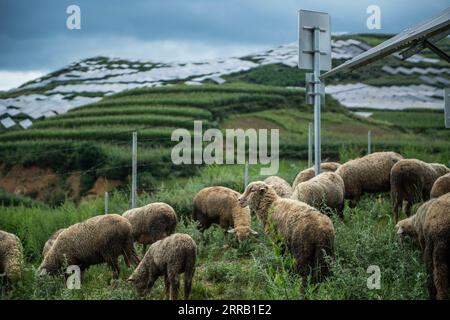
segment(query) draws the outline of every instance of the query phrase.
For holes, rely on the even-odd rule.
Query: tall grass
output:
[[[241,166],[212,166],[200,172],[193,178],[175,179],[159,184],[157,194],[139,195],[139,205],[158,200],[165,200],[175,208],[179,217],[177,232],[191,234],[198,246],[198,258],[192,293],[192,299],[300,299],[300,282],[292,267],[291,261],[270,238],[266,237],[259,222],[253,217],[251,227],[260,233],[238,244],[235,237],[214,226],[202,233],[197,228],[197,224],[190,219],[192,196],[204,186],[223,184],[242,188]],[[332,275],[320,284],[308,284],[305,292],[308,299],[426,299],[425,272],[418,249],[410,241],[400,246],[395,233],[389,197],[383,194],[376,196],[365,196],[355,209],[346,208],[344,221],[333,218],[336,234],[336,256],[331,262]],[[111,271],[104,265],[92,267],[87,270],[82,290],[67,290],[64,285],[64,278],[37,278],[34,273],[41,260],[41,250],[47,238],[56,230],[95,215],[103,214],[104,208],[103,199],[89,202],[82,202],[78,205],[68,202],[57,208],[39,207],[0,207],[0,229],[16,233],[23,242],[26,258],[24,279],[9,293],[2,292],[2,299],[137,299],[133,288],[124,280],[132,271],[121,262],[121,279],[116,288],[110,288]],[[110,195],[109,209],[111,213],[121,213],[129,208],[129,199],[126,193],[117,192]],[[371,289],[367,288],[367,268],[371,265],[377,265],[381,271],[381,289]],[[282,164],[281,175],[289,179],[304,165],[293,162]],[[158,280],[154,289],[146,299],[163,299],[163,280]],[[257,168],[250,169],[252,180],[260,179]]]

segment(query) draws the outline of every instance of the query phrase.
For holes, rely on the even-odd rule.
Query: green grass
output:
[[[372,118],[388,122],[405,128],[412,129],[418,131],[426,129],[443,129],[444,125],[444,115],[442,111],[437,112],[433,111],[418,111],[416,112],[412,111],[408,112],[400,111],[374,111],[371,117]]]
[[[242,166],[208,166],[193,178],[170,179],[159,184],[157,193],[139,196],[140,205],[154,201],[168,201],[176,210],[180,219],[176,231],[191,234],[198,246],[197,265],[191,299],[300,299],[299,277],[290,269],[290,256],[282,256],[278,247],[265,236],[258,221],[253,217],[252,226],[259,234],[241,243],[215,226],[201,234],[189,217],[192,209],[192,197],[202,187],[219,184],[242,190]],[[403,247],[399,244],[395,234],[389,197],[385,195],[364,197],[355,210],[345,209],[345,222],[333,218],[336,231],[336,256],[332,263],[332,276],[319,285],[309,284],[306,290],[306,299],[426,299],[425,273],[418,250],[408,242]],[[1,299],[137,299],[135,291],[125,280],[132,271],[121,264],[122,271],[117,288],[110,288],[110,270],[104,265],[92,267],[86,272],[85,280],[81,290],[69,290],[64,287],[64,280],[59,278],[38,278],[34,274],[41,260],[41,249],[46,240],[54,231],[103,212],[103,199],[97,201],[83,202],[78,205],[68,202],[54,209],[43,207],[0,207],[0,229],[16,233],[22,239],[26,259],[24,277],[9,294],[2,293]],[[121,213],[129,207],[129,200],[124,194],[117,192],[111,195],[109,207],[111,213]],[[366,271],[371,264],[381,268],[381,290],[369,290],[366,285],[368,275]],[[280,175],[291,181],[298,170],[304,168],[304,163],[283,161]],[[163,282],[161,278],[146,299],[163,299]],[[250,166],[251,180],[259,179],[258,166]]]

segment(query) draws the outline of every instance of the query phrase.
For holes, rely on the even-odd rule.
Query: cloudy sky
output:
[[[80,59],[100,55],[162,61],[197,60],[240,55],[257,51],[275,45],[297,40],[297,10],[302,9],[330,12],[333,32],[373,32],[394,33],[436,14],[450,5],[450,0],[357,0],[184,0],[70,0],[41,0],[37,1],[19,0],[0,0],[0,90],[5,90]],[[381,30],[368,30],[366,26],[367,7],[374,4],[381,8]],[[81,8],[81,30],[67,30],[67,7],[73,3]]]

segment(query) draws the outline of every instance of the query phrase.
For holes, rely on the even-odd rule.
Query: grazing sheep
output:
[[[169,204],[159,202],[157,203],[152,203],[142,207],[128,210],[122,216],[126,218],[131,224],[134,241],[140,243],[144,246],[144,254],[146,251],[146,246],[164,238],[175,232],[177,221],[177,217],[173,208]]]
[[[199,221],[201,230],[208,228],[214,223],[218,224],[224,229],[231,233],[236,233],[236,237],[240,241],[248,237],[250,233],[257,234],[257,232],[251,229],[250,220],[250,210],[247,208],[241,208],[238,203],[239,193],[229,188],[218,186],[214,186],[205,188],[199,191],[194,198],[193,203],[193,219]],[[231,226],[234,229],[228,230]]]
[[[23,250],[22,245],[20,239],[16,235],[0,230],[0,275],[4,275],[6,278],[6,286],[7,288],[15,282],[21,278],[22,271],[23,257]]]
[[[304,170],[298,173],[293,182],[292,186],[293,190],[298,184],[302,182],[307,181],[315,176],[315,171],[314,167],[312,167]],[[335,172],[341,165],[340,163],[334,162],[322,162],[320,166],[320,171],[321,173],[326,172]]]
[[[430,164],[416,159],[405,159],[398,162],[392,167],[390,180],[391,182],[391,197],[393,204],[395,221],[398,221],[399,210],[402,209],[404,200],[408,201],[404,212],[409,216],[411,213],[411,208],[414,203],[429,199],[432,187],[436,179],[450,171],[445,165],[434,163]]]
[[[324,172],[307,181],[299,183],[294,190],[291,198],[303,202],[320,210],[324,207],[336,210],[340,217],[343,218],[344,198],[345,188],[343,179],[337,174],[333,172]]]
[[[277,176],[269,176],[263,181],[268,185],[272,186],[278,195],[279,196],[283,198],[288,198],[292,197],[293,189],[288,182],[281,178]]]
[[[58,230],[45,242],[42,253],[42,257],[46,257],[45,256],[53,245],[60,233],[66,229],[63,228]]]
[[[119,275],[118,257],[122,254],[128,267],[132,261],[135,265],[140,262],[134,250],[133,243],[132,228],[128,220],[117,214],[107,214],[93,217],[64,229],[59,235],[45,256],[39,268],[41,274],[56,274],[65,266],[76,265],[83,271],[90,266],[100,264],[106,262],[111,268],[113,272],[113,279],[117,279]]]
[[[170,299],[175,300],[178,298],[179,284],[179,274],[184,273],[184,298],[188,300],[195,270],[196,252],[196,243],[189,235],[185,234],[176,233],[154,243],[150,247],[143,259],[129,278],[128,281],[133,282],[139,294],[143,296],[152,289],[155,282],[160,276],[164,276],[165,284],[165,293],[167,300],[170,290]]]
[[[440,196],[450,192],[450,173],[449,173],[440,177],[435,181],[431,190],[430,195],[431,198],[435,198],[440,197]]]
[[[239,202],[242,207],[249,205],[251,209],[255,211],[260,221],[263,223],[266,233],[270,231],[269,224],[269,213],[276,229],[288,250],[295,257],[297,272],[302,276],[302,290],[304,290],[308,275],[312,273],[312,280],[315,282],[319,281],[329,273],[329,266],[325,258],[326,255],[334,256],[334,240],[335,234],[333,224],[331,220],[328,216],[322,214],[314,208],[302,202],[291,199],[280,198],[272,187],[261,181],[257,181],[248,185],[243,195],[239,198]]]
[[[428,275],[427,284],[430,299],[448,299],[450,258],[450,193],[446,193],[440,197],[429,200],[420,206],[416,214],[397,223],[397,234],[402,238],[407,235],[413,238],[420,246],[423,252],[423,257]]]
[[[401,155],[393,152],[376,152],[360,158],[348,161],[340,166],[336,171],[343,179],[345,187],[345,198],[350,200],[349,207],[355,207],[361,196],[364,193],[388,192],[390,189],[390,175],[391,169],[399,160],[403,159]]]

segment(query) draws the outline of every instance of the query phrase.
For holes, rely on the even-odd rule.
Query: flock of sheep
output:
[[[316,176],[313,167],[302,171],[296,177],[292,186],[280,177],[272,176],[264,180],[250,183],[243,194],[225,187],[218,186],[208,187],[199,191],[193,200],[193,217],[202,231],[214,223],[221,226],[227,232],[235,234],[239,242],[256,233],[251,227],[251,210],[255,213],[270,238],[274,229],[283,241],[284,247],[296,260],[296,271],[301,276],[303,289],[309,276],[313,282],[319,282],[330,274],[329,261],[334,257],[335,233],[333,223],[329,216],[334,213],[343,219],[344,199],[349,200],[349,206],[354,208],[363,193],[391,192],[394,215],[398,237],[411,236],[421,247],[428,276],[427,288],[431,299],[448,299],[450,248],[450,169],[440,164],[429,164],[416,159],[405,159],[395,152],[378,152],[344,163],[326,162],[321,164],[322,173]],[[172,207],[164,203],[152,203],[142,207],[129,210],[122,215],[112,214],[94,217],[55,232],[43,247],[43,260],[39,268],[39,274],[58,274],[66,265],[78,265],[82,271],[92,265],[106,263],[111,267],[114,280],[119,277],[118,257],[122,255],[128,267],[137,266],[127,281],[132,282],[140,295],[148,294],[157,278],[164,276],[166,296],[177,300],[180,283],[178,276],[184,272],[184,297],[188,300],[195,270],[197,249],[195,241],[187,234],[174,233],[177,225],[177,216]],[[0,230],[0,273],[5,273],[9,284],[20,278],[23,257],[21,242],[15,235]],[[145,254],[140,262],[134,246],[135,241],[143,245]],[[407,201],[405,212],[409,217],[398,222],[398,216],[404,201]],[[416,214],[411,216],[411,204],[426,201],[418,209]]]

